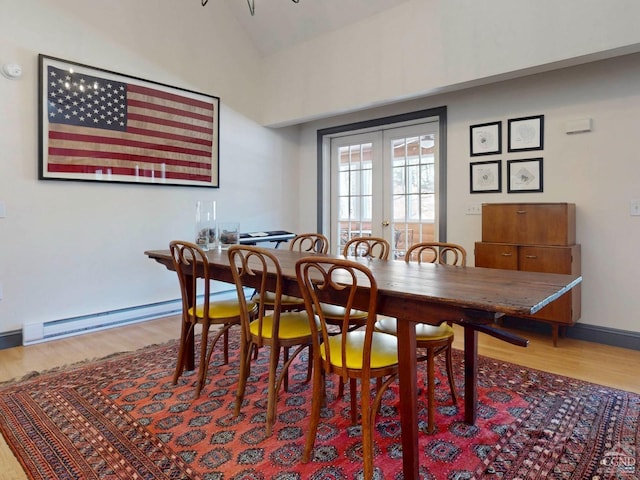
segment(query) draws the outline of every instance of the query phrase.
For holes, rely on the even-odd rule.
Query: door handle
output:
[[[387,227],[391,224],[390,223],[389,221],[383,221],[382,224],[382,226]]]

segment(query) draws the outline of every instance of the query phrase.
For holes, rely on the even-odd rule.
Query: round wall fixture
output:
[[[11,63],[2,65],[1,73],[7,78],[14,80],[20,78],[22,75],[22,68],[19,64]]]

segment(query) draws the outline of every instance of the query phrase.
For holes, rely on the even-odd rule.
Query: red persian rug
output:
[[[175,387],[171,381],[177,347],[175,342],[47,373],[0,387],[0,430],[30,479],[244,479],[355,479],[362,478],[360,428],[350,425],[348,397],[336,398],[336,384],[329,388],[330,397],[318,434],[311,463],[300,463],[310,407],[311,385],[304,383],[306,362],[301,359],[292,367],[289,393],[280,393],[277,419],[272,437],[265,439],[267,348],[254,363],[241,416],[233,417],[233,406],[238,371],[237,358],[222,366],[220,356],[214,356],[207,385],[199,399],[193,400],[195,372],[188,372]],[[479,408],[477,425],[464,424],[462,402],[453,407],[445,380],[440,381],[437,390],[437,433],[419,438],[421,479],[605,479],[636,479],[640,474],[638,455],[640,396],[481,357],[479,373]],[[377,419],[375,478],[402,479],[397,389],[391,388]],[[463,394],[462,355],[455,351],[459,394]],[[421,422],[426,422],[426,402],[420,397]],[[443,364],[437,364],[438,379],[445,379]]]

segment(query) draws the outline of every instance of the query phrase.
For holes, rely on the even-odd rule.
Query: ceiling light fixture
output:
[[[253,17],[255,14],[255,0],[247,0],[248,7],[251,14]],[[202,6],[205,6],[208,2],[208,0],[201,0]],[[292,2],[297,4],[301,0],[292,0]]]

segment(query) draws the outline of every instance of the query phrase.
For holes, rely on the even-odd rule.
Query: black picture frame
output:
[[[535,116],[521,117],[508,120],[508,152],[516,152],[544,150],[544,115],[537,115]]]
[[[543,158],[527,158],[529,159],[507,160],[507,171],[508,185],[507,189],[508,193],[522,193],[543,192]]]
[[[470,125],[470,155],[474,157],[478,156],[500,154],[502,153],[502,121],[495,121],[497,122],[492,122],[474,125]]]
[[[39,158],[38,179],[43,180],[61,180],[205,187],[219,188],[219,97],[192,91],[40,54],[39,59]]]
[[[490,160],[492,161],[474,162],[470,163],[470,193],[498,193],[502,192],[502,160]]]

